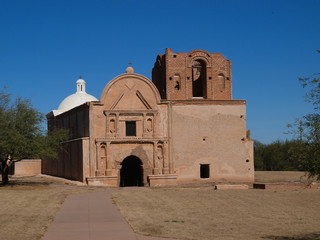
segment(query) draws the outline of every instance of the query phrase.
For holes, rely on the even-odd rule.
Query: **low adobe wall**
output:
[[[14,163],[12,172],[10,172],[14,175],[19,176],[34,175],[41,174],[41,159],[24,159],[20,161]]]

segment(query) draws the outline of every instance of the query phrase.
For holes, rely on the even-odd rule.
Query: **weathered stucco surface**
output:
[[[12,174],[18,176],[27,176],[41,174],[41,159],[23,159],[23,160],[16,162],[9,168],[12,168],[13,166]]]
[[[223,105],[188,105],[172,105],[172,151],[175,167],[179,182],[198,181],[238,181],[249,182],[253,181],[254,171],[252,153],[252,142],[246,139],[246,135],[245,104]],[[210,172],[208,179],[200,179],[200,164],[209,164]]]
[[[195,50],[188,53],[175,53],[167,48],[166,55],[158,55],[153,72],[153,83],[145,77],[134,73],[132,68],[128,67],[126,73],[118,76],[109,82],[103,90],[99,101],[89,102],[56,116],[52,113],[47,115],[49,129],[62,127],[71,131],[71,139],[63,143],[65,150],[60,153],[59,159],[55,161],[49,160],[44,161],[42,169],[44,173],[82,181],[94,185],[121,186],[156,186],[182,184],[198,182],[253,182],[254,178],[253,149],[253,141],[246,138],[246,100],[232,100],[232,91],[231,62],[227,60],[220,54],[211,54],[201,50]]]

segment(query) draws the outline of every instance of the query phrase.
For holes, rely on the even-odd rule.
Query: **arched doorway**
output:
[[[137,157],[132,155],[127,157],[123,160],[121,164],[122,166],[120,172],[120,187],[133,186],[144,186],[143,181],[143,164],[141,160]]]
[[[192,83],[193,97],[201,97],[206,98],[207,93],[206,90],[206,64],[204,61],[200,60],[196,60],[193,62],[192,69]]]

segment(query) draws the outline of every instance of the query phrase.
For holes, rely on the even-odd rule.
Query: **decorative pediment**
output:
[[[152,109],[148,102],[146,100],[140,92],[141,91],[137,90],[136,93],[137,96],[145,106],[147,109],[151,110]]]
[[[159,93],[156,88],[151,81],[143,76],[136,74],[123,74],[114,79],[108,83],[103,92],[101,96],[100,101],[104,105],[106,110],[156,110],[157,106],[160,102],[160,97]]]
[[[152,110],[152,108],[148,102],[144,97],[139,90],[135,90],[129,89],[130,90],[125,90],[120,93],[113,103],[110,108],[110,110]]]

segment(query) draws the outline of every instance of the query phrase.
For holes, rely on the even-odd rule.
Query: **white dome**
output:
[[[62,101],[58,108],[58,112],[62,113],[63,112],[67,111],[74,108],[87,102],[96,101],[98,101],[98,99],[91,95],[86,93],[85,88],[85,82],[82,78],[78,79],[76,83],[77,85],[77,92],[69,96]]]
[[[67,111],[73,108],[83,104],[87,102],[95,101],[99,101],[95,97],[86,93],[78,93],[78,92],[76,93],[71,95],[64,99],[59,106],[58,110],[63,111]]]

